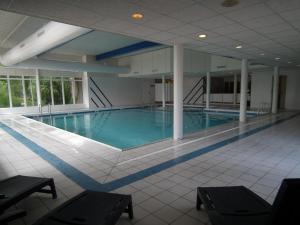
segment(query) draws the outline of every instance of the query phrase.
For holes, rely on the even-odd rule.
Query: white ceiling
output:
[[[61,46],[50,51],[51,53],[69,55],[76,55],[81,56],[86,54],[91,55],[95,55],[99,54],[133,44],[143,40],[126,36],[107,32],[99,31],[94,31],[79,37]],[[13,47],[33,33],[49,21],[50,20],[41,19],[0,10],[0,47],[4,51],[8,49]]]
[[[113,32],[127,35],[138,38],[155,41],[167,44],[184,43],[187,47],[219,55],[224,55],[239,58],[248,58],[260,62],[270,64],[293,65],[300,64],[300,0],[240,0],[240,4],[231,8],[225,8],[221,6],[221,0],[106,0],[7,0],[1,0],[0,5],[1,9],[68,23],[100,30]],[[135,21],[131,19],[132,12],[140,12],[144,14],[144,18],[140,21]],[[207,39],[201,41],[196,37],[200,32],[208,35]],[[241,44],[244,48],[235,50],[235,46]],[[279,62],[274,59],[280,57]]]
[[[95,31],[79,37],[51,51],[53,53],[61,54],[80,55],[88,54],[89,55],[95,55],[107,52],[116,49],[133,44],[143,41],[140,39],[129,37],[122,35],[116,34],[100,31]]]

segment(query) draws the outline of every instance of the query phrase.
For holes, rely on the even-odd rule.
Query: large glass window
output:
[[[41,99],[41,103],[42,105],[46,105],[51,104],[51,92],[50,83],[50,79],[44,78],[40,80],[40,85]]]
[[[11,94],[12,102],[12,106],[14,107],[18,107],[25,106],[23,93],[23,89],[22,80],[17,78],[11,78],[10,81]]]
[[[68,104],[83,104],[82,79],[78,77],[54,77],[40,76],[40,86],[41,104],[44,105],[53,104],[57,105]],[[0,108],[5,108],[10,107],[10,102],[12,103],[12,107],[36,106],[38,102],[37,101],[37,85],[35,76],[12,76],[0,75]]]
[[[72,78],[65,78],[63,81],[64,86],[64,90],[65,104],[73,104],[72,88]]]
[[[74,87],[75,91],[74,89],[75,94],[74,92],[75,100],[75,104],[82,104],[83,102],[83,97],[82,84],[82,80],[80,79],[76,79],[75,77],[75,89]]]
[[[8,84],[6,76],[0,76],[0,108],[8,107],[10,106],[9,102],[8,89]]]
[[[62,87],[62,83],[60,82],[62,82],[60,77],[56,77],[52,79],[53,94],[54,102],[55,105],[62,105],[63,103]]]
[[[25,89],[26,99],[27,106],[36,106],[37,104],[37,98],[36,85],[36,81],[34,77],[25,77],[24,80]]]

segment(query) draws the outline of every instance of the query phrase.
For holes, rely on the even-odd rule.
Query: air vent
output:
[[[223,69],[227,67],[224,65],[220,66],[217,66],[218,69]]]
[[[42,35],[46,32],[44,30],[42,31],[37,33],[37,37],[43,36]]]
[[[237,5],[238,3],[239,5],[239,0],[225,0],[222,2],[222,6],[225,7],[232,7]]]

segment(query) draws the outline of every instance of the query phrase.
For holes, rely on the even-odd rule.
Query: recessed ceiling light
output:
[[[143,14],[139,13],[133,13],[131,17],[136,20],[140,20],[141,19],[144,17]]]
[[[290,64],[293,63],[289,61],[286,63]]]
[[[260,53],[261,56],[264,56],[266,54],[264,53]]]
[[[225,0],[222,2],[222,6],[225,7],[232,7],[238,4],[239,4],[239,0]]]
[[[239,45],[234,48],[241,49],[242,47],[242,45]]]
[[[276,57],[275,60],[280,60],[280,58],[278,57]]]
[[[207,35],[205,34],[199,34],[198,37],[202,39],[207,37]]]

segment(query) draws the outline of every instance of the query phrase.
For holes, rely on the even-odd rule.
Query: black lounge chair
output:
[[[281,185],[273,204],[271,205],[253,192],[242,186],[220,187],[197,187],[197,209],[200,210],[202,203],[206,210],[211,221],[212,225],[300,225],[300,179],[284,179]]]
[[[123,212],[128,213],[130,220],[133,216],[132,200],[130,195],[125,195],[92,191],[85,191],[69,200],[43,217],[37,221],[34,225],[114,225],[118,221],[120,217]]]
[[[52,178],[43,178],[37,177],[21,176],[19,175],[0,181],[0,225],[5,224],[8,222],[26,215],[26,212],[23,210],[15,210],[7,212],[5,211],[9,208],[30,195],[36,192],[47,193],[52,194],[52,198],[55,199],[57,196],[55,187],[54,182]],[[43,189],[49,185],[50,189]]]

